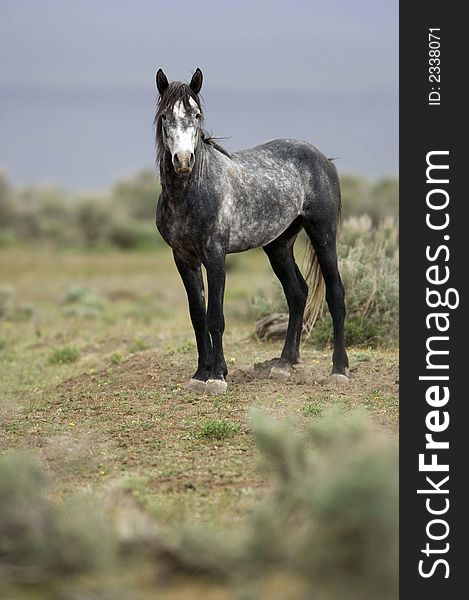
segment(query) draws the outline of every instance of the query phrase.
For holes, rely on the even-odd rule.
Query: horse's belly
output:
[[[267,211],[263,214],[239,214],[232,216],[232,220],[229,237],[229,245],[228,252],[240,252],[251,249],[264,246],[268,244],[280,236],[291,224],[296,219],[300,213],[299,207],[291,205],[282,210],[281,216],[276,210]]]

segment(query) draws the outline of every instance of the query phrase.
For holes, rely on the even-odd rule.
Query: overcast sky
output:
[[[144,0],[0,0],[0,166],[15,184],[53,182],[71,190],[102,189],[114,181],[153,164],[154,151],[152,123],[155,103],[154,72],[161,65],[170,79],[187,80],[198,65],[203,71],[207,129],[216,135],[232,136],[224,143],[232,152],[279,136],[305,139],[336,158],[339,170],[376,177],[398,173],[398,0],[305,0],[275,1],[198,0],[169,2]]]

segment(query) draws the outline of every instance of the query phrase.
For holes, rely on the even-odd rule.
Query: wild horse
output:
[[[226,255],[262,246],[285,293],[289,310],[289,319],[285,343],[280,358],[270,372],[272,377],[288,377],[290,366],[298,362],[300,338],[303,327],[309,332],[322,306],[325,295],[333,321],[334,344],[332,378],[347,381],[348,360],[344,338],[344,290],[338,269],[336,243],[341,207],[338,175],[332,162],[310,144],[294,140],[277,139],[249,149],[230,154],[204,132],[202,104],[199,95],[203,79],[202,71],[197,68],[189,84],[169,81],[161,68],[155,75],[159,96],[155,118],[157,154],[162,191],[158,201],[156,223],[161,235],[173,250],[174,259],[186,290],[198,351],[198,366],[187,387],[196,392],[225,393],[227,371],[222,342],[225,325],[223,309]],[[307,270],[304,278],[295,261],[292,245],[303,227],[310,242]],[[208,302],[206,307],[201,264],[207,269]]]

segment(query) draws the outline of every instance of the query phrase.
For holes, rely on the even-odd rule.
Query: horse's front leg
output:
[[[201,393],[205,392],[207,380],[211,374],[212,370],[212,346],[207,326],[204,292],[204,286],[200,263],[190,264],[185,261],[174,253],[174,259],[179,272],[185,287],[188,299],[190,315],[195,334],[198,352],[198,366],[196,371],[187,385],[187,389]]]
[[[207,383],[207,392],[218,394],[226,393],[227,385],[225,378],[228,372],[223,351],[223,336],[225,325],[223,310],[223,305],[226,273],[225,262],[225,253],[220,247],[211,247],[207,253],[204,263],[207,271],[208,291],[207,323],[212,342],[213,354],[213,360],[211,373]]]

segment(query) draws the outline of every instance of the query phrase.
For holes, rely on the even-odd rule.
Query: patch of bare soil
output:
[[[241,516],[266,483],[258,469],[256,451],[250,430],[250,413],[253,408],[263,410],[281,419],[294,417],[300,427],[329,407],[338,406],[345,410],[360,406],[368,410],[379,428],[395,433],[398,419],[397,390],[398,385],[397,356],[394,352],[351,351],[351,376],[348,384],[339,385],[329,380],[330,353],[304,349],[302,362],[294,367],[288,380],[270,379],[269,374],[278,345],[260,344],[253,341],[228,341],[227,355],[231,360],[227,394],[222,396],[198,395],[183,388],[194,370],[195,352],[151,349],[133,354],[121,363],[83,374],[44,391],[41,402],[36,406],[10,415],[5,432],[7,448],[33,448],[53,472],[59,494],[125,478],[144,502],[169,521],[189,518],[225,521]],[[205,424],[229,423],[229,434],[218,439]]]

